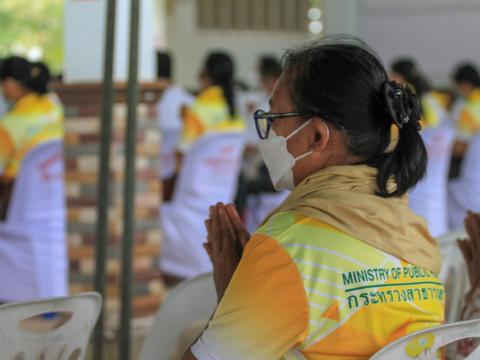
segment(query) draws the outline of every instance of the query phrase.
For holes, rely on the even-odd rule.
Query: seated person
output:
[[[436,275],[440,267],[440,254],[435,240],[429,235],[425,222],[408,209],[405,193],[424,176],[426,165],[426,150],[419,134],[420,112],[417,97],[405,86],[389,81],[387,73],[372,50],[359,39],[337,35],[288,50],[284,56],[284,67],[272,97],[270,112],[257,111],[255,115],[260,141],[258,146],[268,168],[273,185],[278,189],[289,189],[293,192],[250,238],[234,207],[220,204],[210,208],[210,217],[206,222],[208,238],[205,248],[213,264],[213,273],[219,303],[215,313],[200,337],[184,356],[183,360],[228,359],[268,359],[291,358],[314,359],[367,359],[389,343],[410,333],[441,324],[444,317],[444,290]],[[398,141],[390,150],[392,125],[398,128]]]
[[[0,119],[0,185],[2,218],[5,218],[12,185],[19,170],[23,159],[29,150],[40,144],[51,140],[63,138],[64,131],[63,126],[63,109],[57,97],[47,91],[50,78],[50,74],[46,65],[42,63],[31,63],[27,60],[19,57],[6,58],[0,69],[0,83],[5,97],[15,105]]]
[[[243,132],[245,127],[243,120],[237,111],[234,90],[234,65],[232,60],[229,55],[221,52],[212,52],[207,58],[200,76],[201,86],[202,90],[190,106],[185,108],[183,112],[183,124],[176,155],[177,171],[181,168],[183,156],[187,153],[193,144],[203,135],[213,132]],[[175,188],[176,172],[169,181],[165,182],[167,186],[164,192],[164,200],[168,201],[171,200]]]
[[[453,150],[455,158],[461,158],[467,150],[471,138],[480,132],[480,75],[475,65],[467,63],[458,66],[453,75],[453,78],[458,92],[464,100],[462,107],[456,111],[458,118],[454,119],[457,129],[457,140]]]

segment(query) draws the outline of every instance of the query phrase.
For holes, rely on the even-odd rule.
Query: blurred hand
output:
[[[470,283],[472,287],[471,291],[475,291],[480,284],[480,214],[476,214],[469,211],[465,220],[465,228],[468,235],[468,239],[461,240],[457,240],[457,243],[461,251],[466,263],[469,276]]]
[[[207,242],[203,245],[208,254],[213,265],[213,273],[218,301],[220,301],[240,261],[244,247],[250,237],[243,224],[234,206],[220,203],[210,207],[210,217],[204,222],[207,229]]]

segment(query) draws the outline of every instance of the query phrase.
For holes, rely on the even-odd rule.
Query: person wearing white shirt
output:
[[[157,120],[162,139],[161,138],[160,158],[161,164],[159,172],[160,178],[163,182],[175,176],[177,166],[176,161],[176,150],[183,125],[182,114],[184,107],[192,105],[194,97],[181,87],[173,83],[171,73],[172,69],[171,58],[169,54],[165,52],[157,52],[157,75],[158,79],[168,84],[156,106]]]

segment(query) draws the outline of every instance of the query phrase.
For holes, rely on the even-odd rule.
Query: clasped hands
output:
[[[218,301],[220,301],[240,261],[244,248],[250,237],[235,207],[230,204],[217,203],[216,205],[210,207],[209,214],[209,218],[205,220],[205,224],[207,231],[207,241],[203,245],[213,265],[213,273]]]

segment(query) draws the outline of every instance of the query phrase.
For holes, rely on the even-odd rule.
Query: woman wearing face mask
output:
[[[256,119],[260,141],[259,147],[276,188],[292,189],[292,193],[249,239],[233,207],[219,204],[211,208],[210,218],[206,221],[208,240],[205,247],[214,265],[214,277],[219,303],[212,320],[183,359],[367,359],[390,342],[415,331],[440,324],[443,320],[443,287],[436,275],[440,267],[440,256],[435,241],[430,237],[425,222],[408,210],[405,194],[425,174],[426,152],[418,132],[420,115],[418,101],[414,94],[404,86],[388,80],[387,73],[373,52],[362,41],[346,37],[329,38],[286,51],[283,70],[272,97],[270,112],[256,111]],[[391,143],[391,126],[399,127],[397,143]],[[413,353],[422,350],[413,345]],[[244,245],[242,254],[237,250]]]
[[[63,138],[63,109],[57,97],[48,93],[48,85],[50,78],[48,67],[42,63],[31,63],[22,57],[12,57],[5,59],[0,69],[0,82],[4,95],[14,106],[0,120],[0,188],[2,195],[1,205],[3,217],[7,207],[9,195],[14,181],[21,166],[22,161],[28,151],[40,144],[51,140]]]

